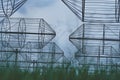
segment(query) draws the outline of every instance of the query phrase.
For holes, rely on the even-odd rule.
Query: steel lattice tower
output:
[[[120,27],[119,29],[120,23],[120,0],[100,0],[62,0],[62,1],[77,17],[81,20],[82,24],[79,28],[78,28],[69,36],[69,40],[75,45],[78,50],[75,54],[75,58],[80,62],[80,65],[90,65],[99,67],[100,65],[104,66],[118,64],[116,63],[120,62],[119,57],[120,59]]]
[[[58,60],[64,56],[64,52],[53,42],[49,42],[56,36],[56,33],[51,27],[44,19],[40,18],[10,18],[10,16],[18,10],[27,0],[0,0],[0,59],[1,57],[0,62],[3,68],[4,67],[9,67],[9,66],[14,64],[15,67],[19,66],[21,68],[32,68],[46,66],[50,66],[56,64],[61,64],[64,62],[66,65],[65,59],[64,59],[61,61]]]

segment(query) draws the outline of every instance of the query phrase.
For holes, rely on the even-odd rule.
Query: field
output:
[[[56,67],[52,68],[54,67],[45,68],[47,67],[37,68],[32,71],[33,70],[26,70],[28,69],[23,70],[17,67],[18,68],[13,67],[5,68],[0,68],[0,80],[119,80],[120,78],[120,71],[113,68],[111,68],[109,72],[104,69],[103,68],[99,70],[95,70],[94,72],[88,72],[89,67],[85,67],[77,68],[67,66],[65,67],[61,66],[63,67],[58,66],[60,67]]]

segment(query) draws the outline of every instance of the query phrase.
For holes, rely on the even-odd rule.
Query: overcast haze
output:
[[[44,18],[44,20],[46,20],[56,32],[56,37],[52,40],[54,41],[59,45],[62,50],[64,50],[65,54],[65,55],[74,54],[75,51],[77,51],[76,49],[69,40],[69,36],[76,28],[80,26],[80,22],[79,20],[68,8],[61,0],[28,0],[12,17],[25,17],[29,18],[27,17],[38,18]]]

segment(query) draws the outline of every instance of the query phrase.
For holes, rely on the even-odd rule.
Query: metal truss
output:
[[[75,53],[75,57],[79,62],[80,60],[80,64],[91,64],[96,65],[94,64],[99,65],[106,65],[119,64],[120,56],[119,54],[115,53],[115,49],[111,47],[111,49],[110,47],[111,51],[107,50],[106,50],[106,54],[99,53],[102,51],[100,51],[100,47],[92,46],[86,46],[87,50],[86,48],[86,54],[83,54],[79,49],[78,52]],[[107,47],[105,48],[107,49]],[[88,50],[90,51],[87,51]]]
[[[42,48],[54,38],[56,34],[55,32],[45,20],[41,18],[11,18],[7,19],[7,18],[1,21],[3,22],[0,25],[0,35],[2,46],[7,47],[9,46],[14,48],[15,46],[15,48],[18,47],[22,49],[23,47],[24,49],[25,44],[30,41],[30,42],[33,41],[38,42],[40,50]],[[16,44],[12,44],[15,42],[16,42]]]
[[[60,49],[61,48],[54,43],[55,42],[50,42],[56,35],[56,33],[44,19],[40,18],[10,18],[10,16],[18,10],[27,0],[0,0],[0,65],[1,63],[0,67],[6,67],[13,66],[23,68],[27,68],[27,69],[31,68],[33,69],[39,67],[37,68],[44,67],[53,67],[56,65],[63,65],[70,64],[70,61],[64,56],[64,52]]]
[[[116,22],[120,22],[120,1],[118,0],[108,0],[110,1],[106,0],[62,0],[62,2],[64,2],[73,13],[75,13],[80,20],[84,22],[97,22],[101,23],[100,22],[104,23],[108,22],[106,23]]]
[[[60,62],[56,65],[62,66],[66,66],[71,65],[71,61],[64,55],[57,61]]]
[[[84,24],[82,25],[69,36],[70,41],[78,48],[78,52],[75,53],[75,58],[79,60],[82,65],[84,64],[89,65],[95,65],[96,63],[96,66],[103,65],[107,65],[118,64],[120,59],[120,26],[119,28],[120,24],[119,23],[109,24],[104,24],[93,23],[89,24]]]
[[[107,47],[111,46],[117,50],[119,53],[120,45],[120,26],[119,28],[120,24],[119,23],[109,24],[102,24],[93,23],[89,24],[84,24],[82,25],[73,32],[69,37],[70,41],[79,49],[81,49],[83,52],[84,53],[85,46],[87,45],[100,46],[102,47],[101,52],[102,53],[104,54],[105,50],[104,52],[104,46],[109,46]]]
[[[100,54],[101,51],[96,48],[96,46],[86,46],[88,49],[89,47],[89,49],[88,53],[84,54],[83,55],[79,49],[75,54],[75,57],[78,62],[78,65],[76,65],[80,67],[84,66],[88,66],[89,67],[89,71],[93,71],[93,73],[96,69],[99,70],[103,68],[104,69],[106,69],[106,71],[110,71],[112,69],[116,69],[116,70],[120,69],[120,62],[119,64],[120,59],[120,55],[118,55],[112,51],[111,52],[112,53],[108,53],[111,51],[109,51],[109,50],[105,52],[109,54],[102,55],[104,54]],[[92,51],[93,49],[97,51]],[[113,49],[112,47],[111,49]]]
[[[61,50],[59,46],[58,46],[53,42],[51,42],[44,47],[45,48],[40,49],[38,43],[39,42],[28,42],[23,49],[15,48],[17,49],[12,49],[8,47],[4,48],[6,47],[1,47],[0,54],[1,59],[0,57],[1,68],[2,67],[9,67],[9,66],[14,64],[15,66],[19,66],[21,68],[32,68],[45,66],[48,67],[55,64],[63,64],[63,61],[65,65],[66,64],[68,63],[62,60],[66,60],[64,59],[63,58],[60,62],[60,60],[58,60],[64,56],[64,52]]]
[[[4,17],[9,17],[19,9],[27,0],[0,0],[0,17],[1,21]]]

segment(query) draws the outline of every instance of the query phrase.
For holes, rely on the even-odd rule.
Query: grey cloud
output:
[[[40,7],[41,8],[49,6],[55,3],[57,1],[55,0],[28,0],[28,3],[27,4],[32,7],[32,6],[36,7]]]

